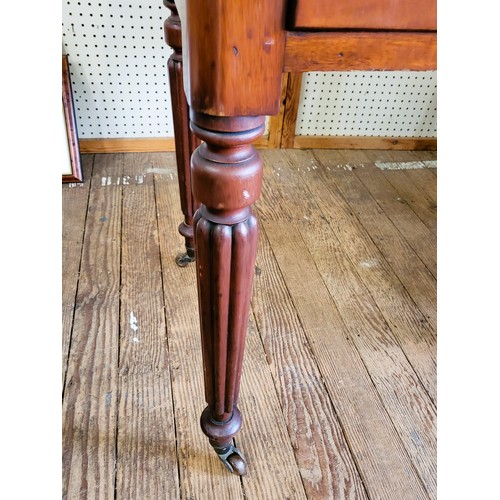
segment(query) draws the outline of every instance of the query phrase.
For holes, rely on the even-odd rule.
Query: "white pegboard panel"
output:
[[[353,71],[349,72],[314,72],[304,73],[301,90],[300,102],[296,125],[296,135],[407,137],[436,137],[436,71],[415,72],[405,71]]]
[[[148,0],[137,2],[113,0],[91,1],[63,0],[63,50],[68,56],[79,138],[140,137],[173,137],[173,128],[168,81],[167,61],[171,51],[165,44],[163,36],[163,22],[170,13],[160,0]]]

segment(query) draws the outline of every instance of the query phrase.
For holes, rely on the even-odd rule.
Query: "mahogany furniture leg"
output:
[[[184,220],[179,227],[179,232],[185,239],[186,252],[179,254],[176,258],[176,262],[181,268],[195,260],[193,225],[194,214],[199,205],[192,194],[190,160],[192,153],[199,143],[198,139],[191,131],[189,125],[189,109],[183,87],[182,44],[181,25],[176,6],[174,1],[164,0],[164,5],[171,10],[171,14],[166,20],[164,24],[165,41],[174,50],[168,61],[169,77],[174,127],[175,143],[179,188],[180,192],[181,208],[184,215]]]
[[[262,162],[260,156],[251,143],[263,134],[264,128],[264,117],[214,117],[191,111],[192,129],[204,143],[196,149],[192,157],[193,188],[195,197],[202,203],[195,216],[196,261],[206,401],[208,405],[201,415],[201,427],[219,457],[231,472],[241,475],[246,473],[246,464],[241,452],[233,445],[232,440],[241,427],[242,419],[237,404],[252,285],[257,244],[257,221],[251,210],[251,205],[260,195],[262,179]]]

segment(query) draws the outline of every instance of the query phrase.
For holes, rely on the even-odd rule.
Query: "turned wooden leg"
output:
[[[204,143],[196,149],[192,157],[193,191],[201,206],[195,217],[196,260],[206,402],[208,406],[201,415],[201,426],[218,455],[231,472],[242,476],[246,470],[245,461],[241,453],[233,444],[232,439],[241,428],[242,420],[237,404],[257,244],[257,221],[250,207],[260,194],[262,179],[262,164],[260,156],[251,143],[264,132],[264,121],[263,117],[214,117],[192,112],[192,129]]]
[[[184,215],[184,220],[179,227],[179,232],[185,239],[186,253],[181,253],[176,258],[176,263],[182,267],[195,260],[193,224],[194,213],[199,206],[192,193],[190,161],[191,155],[200,142],[192,132],[189,125],[189,107],[187,103],[183,87],[182,46],[181,25],[174,1],[164,0],[164,5],[170,9],[172,13],[165,22],[164,27],[166,43],[174,50],[168,61],[168,65],[175,138],[177,167],[181,204],[181,208]]]

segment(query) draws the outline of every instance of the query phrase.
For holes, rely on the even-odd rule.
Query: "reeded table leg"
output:
[[[199,205],[192,194],[190,159],[192,153],[199,143],[198,139],[191,131],[189,125],[189,109],[184,92],[183,82],[181,24],[174,1],[164,0],[164,5],[170,9],[172,13],[165,22],[164,27],[166,43],[174,50],[168,61],[168,65],[175,138],[178,176],[181,204],[181,208],[184,215],[184,220],[179,227],[180,234],[185,237],[186,252],[178,255],[175,262],[182,267],[195,260],[193,225],[193,216]]]
[[[241,415],[236,405],[238,396],[257,244],[257,221],[251,210],[251,205],[260,195],[262,176],[262,164],[260,156],[251,143],[264,132],[264,121],[263,117],[213,117],[192,112],[192,129],[205,143],[196,149],[192,158],[193,188],[196,199],[200,200],[201,206],[195,217],[195,233],[198,287],[206,401],[208,405],[201,417],[201,426],[218,455],[231,472],[240,475],[244,474],[246,467],[244,459],[238,449],[233,446],[232,439],[241,427]]]

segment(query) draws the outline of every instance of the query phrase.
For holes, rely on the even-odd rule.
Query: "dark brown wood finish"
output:
[[[195,233],[200,316],[207,407],[201,417],[202,428],[219,456],[232,472],[241,475],[245,473],[245,463],[240,451],[231,444],[232,439],[241,427],[241,415],[236,405],[238,396],[254,266],[257,244],[257,221],[250,208],[260,195],[262,176],[262,162],[252,142],[264,132],[264,117],[231,118],[223,117],[217,118],[193,112],[192,125],[194,131],[204,142],[192,156],[194,195],[202,204],[195,217]]]
[[[176,259],[177,264],[182,267],[194,260],[194,245],[193,222],[194,214],[199,205],[192,195],[190,162],[191,154],[201,141],[191,132],[189,125],[189,107],[187,103],[183,85],[182,42],[180,18],[174,1],[164,0],[164,5],[171,10],[171,14],[164,23],[164,31],[166,43],[172,48],[173,52],[168,61],[168,66],[174,126],[174,132],[176,140],[176,155],[181,204],[181,208],[184,215],[184,220],[179,227],[179,232],[185,239],[186,252],[178,255]]]
[[[186,30],[184,86],[188,103],[191,107],[191,129],[204,142],[195,150],[191,159],[193,196],[202,204],[195,217],[195,239],[200,317],[207,407],[201,417],[202,429],[224,464],[237,475],[245,474],[246,466],[242,454],[231,442],[241,426],[241,416],[237,404],[257,242],[257,222],[250,208],[260,195],[263,164],[253,144],[264,132],[264,116],[278,113],[282,86],[282,66],[285,40],[284,23],[284,0],[243,2],[192,0],[181,5],[182,22]]]
[[[201,417],[201,428],[228,469],[240,475],[245,473],[245,461],[232,440],[241,427],[242,420],[237,403],[257,241],[257,223],[250,206],[259,198],[263,166],[253,144],[264,132],[264,116],[279,113],[282,90],[282,72],[288,71],[287,94],[300,88],[300,72],[320,70],[434,70],[436,62],[436,32],[403,31],[428,24],[426,20],[406,23],[405,13],[392,19],[382,16],[393,31],[287,32],[285,26],[285,0],[226,1],[222,0],[177,0],[183,26],[184,90],[190,108],[191,130],[203,141],[191,156],[191,182],[186,166],[179,175],[181,190],[189,197],[192,186],[191,200],[197,200],[202,204],[194,217],[194,231],[198,292],[206,400],[208,404]],[[187,165],[185,153],[192,150],[193,144],[185,132],[186,112],[179,90],[182,68],[180,64],[180,25],[172,2],[164,1],[174,14],[166,22],[167,41],[174,49],[171,76],[178,116],[184,121],[180,132],[176,130],[179,165]],[[324,19],[312,27],[329,27],[330,10],[325,3]],[[385,0],[376,0],[372,12],[383,12]],[[295,112],[288,115],[289,129],[293,132]],[[287,115],[285,98],[282,129],[286,129]],[[280,144],[293,146],[294,134],[290,133],[290,140]],[[366,27],[381,29],[380,20],[374,20],[375,24]],[[319,315],[314,319],[316,328],[321,322]],[[422,492],[417,487],[419,499]]]

